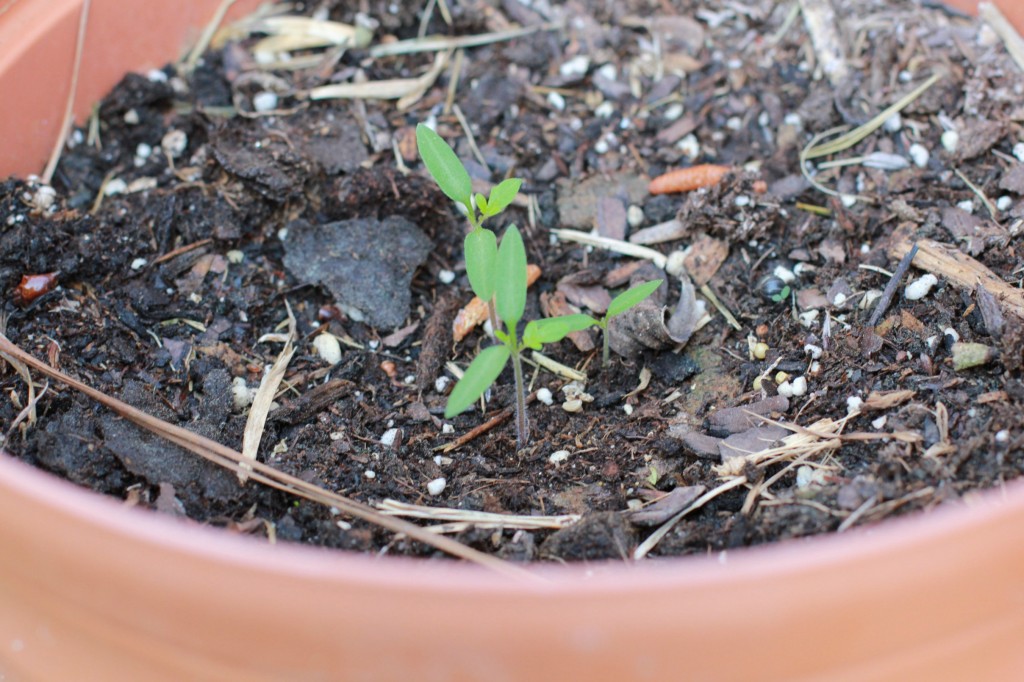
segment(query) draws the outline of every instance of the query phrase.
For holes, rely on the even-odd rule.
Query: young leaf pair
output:
[[[483,222],[488,218],[499,215],[514,201],[521,186],[521,180],[517,178],[507,178],[493,188],[487,197],[480,193],[473,194],[470,176],[454,152],[438,134],[426,125],[420,123],[415,130],[420,155],[429,172],[443,192],[451,199],[464,208],[472,229],[465,238],[464,245],[467,273],[473,293],[490,305],[495,293],[495,267],[498,249],[495,233],[483,228]],[[492,313],[492,328],[497,321]]]

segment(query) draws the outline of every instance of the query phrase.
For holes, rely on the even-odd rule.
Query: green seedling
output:
[[[526,297],[526,254],[520,233],[514,224],[508,227],[496,253],[494,279],[496,313],[505,326],[505,331],[495,328],[495,336],[501,344],[484,349],[472,362],[449,396],[444,416],[449,419],[470,407],[493,383],[511,359],[515,386],[515,403],[517,450],[525,447],[529,439],[528,417],[526,412],[523,373],[520,354],[527,349],[539,350],[546,344],[560,341],[570,333],[592,327],[596,322],[589,315],[577,314],[531,321],[525,325],[521,338],[517,330],[525,309]]]
[[[594,325],[601,328],[603,337],[602,366],[607,368],[610,363],[610,351],[608,327],[611,319],[637,305],[656,291],[663,281],[659,279],[637,285],[618,295],[611,301],[605,314],[601,319],[593,319]]]
[[[427,169],[445,195],[464,208],[471,228],[464,241],[467,275],[474,294],[487,303],[492,329],[497,329],[498,323],[494,302],[495,286],[495,264],[498,250],[496,237],[493,232],[483,227],[484,220],[501,214],[515,199],[523,182],[517,178],[507,178],[493,188],[487,197],[480,193],[473,194],[470,176],[452,149],[437,133],[424,124],[417,124],[416,135],[419,153]]]

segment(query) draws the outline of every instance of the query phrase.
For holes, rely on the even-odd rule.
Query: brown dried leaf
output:
[[[700,286],[708,283],[728,257],[729,247],[727,242],[706,235],[702,235],[693,242],[684,259],[686,270],[696,285]]]
[[[453,323],[453,338],[456,343],[461,341],[468,333],[488,319],[488,304],[475,296],[466,306],[459,310]],[[530,263],[527,267],[527,286],[531,286],[541,275],[541,267]]]
[[[907,389],[902,390],[884,391],[875,391],[871,392],[861,405],[861,410],[885,410],[896,406],[908,401],[914,397],[915,391]]]
[[[547,318],[580,313],[580,309],[568,303],[564,294],[559,291],[549,294],[545,293],[541,294],[540,300],[542,311]],[[592,329],[588,329],[570,333],[567,338],[582,352],[588,352],[596,348],[596,334]]]
[[[647,507],[628,514],[629,520],[636,525],[647,526],[659,525],[687,507],[705,492],[706,487],[702,485],[677,487]]]

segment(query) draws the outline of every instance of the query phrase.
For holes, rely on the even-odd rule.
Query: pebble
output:
[[[455,279],[456,275],[453,271],[445,269],[446,270],[441,270],[438,274],[438,279],[441,283],[446,284],[451,284]]]
[[[941,143],[944,149],[951,154],[955,152],[958,146],[960,137],[958,132],[954,130],[946,130],[941,137]]]
[[[627,222],[631,227],[636,228],[640,227],[645,222],[645,215],[643,209],[634,203],[627,208]]]
[[[138,271],[148,263],[147,259],[139,257],[139,258],[134,259],[130,265],[131,269],[135,271]]]
[[[104,196],[113,196],[123,194],[127,189],[127,184],[122,178],[116,178],[109,181],[104,188]]]
[[[966,212],[970,214],[974,214],[975,206],[974,201],[970,199],[966,199],[957,203],[957,207]]]
[[[885,426],[887,419],[887,415],[883,415],[871,421],[873,429],[880,430]]]
[[[140,118],[138,112],[134,108],[127,110],[123,116],[124,122],[128,125],[134,126],[139,124]]]
[[[443,477],[439,477],[428,482],[426,487],[428,493],[432,496],[440,495],[446,489],[446,479]]]
[[[914,143],[909,148],[908,152],[914,164],[920,168],[926,168],[930,159],[930,153],[928,149],[919,143]]]
[[[252,102],[253,108],[256,112],[265,113],[277,109],[278,105],[278,96],[272,92],[262,91],[253,96]]]
[[[1024,164],[1024,142],[1019,142],[1014,145],[1012,152],[1016,159]]]
[[[679,141],[676,146],[688,160],[692,161],[700,155],[700,143],[694,134],[690,133]]]
[[[894,133],[900,131],[903,125],[901,115],[897,112],[885,120],[883,126],[886,131]]]
[[[451,381],[448,376],[439,376],[435,381],[435,391],[438,393],[444,393]]]
[[[244,261],[245,255],[241,250],[233,249],[225,253],[228,263],[237,265]]]
[[[938,282],[937,276],[927,272],[926,274],[906,285],[904,292],[905,299],[913,301],[919,300],[925,297]]]
[[[677,102],[670,105],[664,110],[663,116],[666,120],[671,121],[677,120],[684,113],[684,109],[683,105]]]
[[[607,100],[605,100],[594,109],[594,114],[600,118],[610,118],[615,112],[615,107],[613,103]]]
[[[313,340],[312,344],[320,357],[329,365],[334,365],[339,363],[342,358],[342,352],[338,338],[331,334],[326,332],[317,335]]]
[[[450,434],[454,433],[454,425],[447,423],[442,424],[442,434]]]
[[[1002,429],[995,434],[995,439],[997,443],[1004,443],[1008,442],[1009,438],[1009,431],[1005,429]]]
[[[1002,211],[1006,211],[1012,207],[1013,203],[1013,198],[1007,195],[1004,195],[999,197],[996,201],[996,206],[998,210]]]
[[[559,92],[552,91],[547,94],[547,102],[552,108],[558,111],[564,111],[566,104],[565,99]]]
[[[565,61],[560,65],[559,70],[560,75],[566,78],[582,77],[586,74],[590,66],[590,59],[584,55],[579,55]]]
[[[537,390],[536,395],[537,400],[549,406],[553,404],[553,396],[551,391],[547,387],[543,387]]]
[[[548,459],[551,464],[557,465],[566,462],[570,455],[570,453],[568,450],[559,450],[550,454]]]
[[[788,268],[782,265],[777,265],[774,269],[772,274],[787,284],[791,283],[797,278],[794,272]]]
[[[562,407],[566,412],[575,413],[581,412],[583,408],[582,405],[582,400],[577,398],[565,401],[562,405]]]
[[[364,475],[367,479],[372,480],[376,478],[376,472],[372,470],[366,470],[365,472],[364,470]]]
[[[864,401],[860,397],[856,396],[849,396],[846,400],[847,413],[851,414],[855,412],[859,412],[862,406]]]
[[[813,344],[805,344],[804,349],[804,353],[809,356],[814,360],[820,359],[823,353],[823,349],[821,346]]]
[[[379,442],[385,447],[392,447],[397,439],[399,429],[395,428],[390,428],[382,435]]]
[[[252,403],[255,391],[247,386],[246,380],[242,377],[235,377],[232,382],[232,393],[234,406],[237,411],[242,411]]]

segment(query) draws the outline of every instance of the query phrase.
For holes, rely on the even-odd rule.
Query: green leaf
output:
[[[451,147],[433,130],[421,123],[417,125],[416,136],[419,153],[428,170],[442,191],[451,199],[469,206],[471,202],[472,192],[472,184],[469,175]]]
[[[490,211],[486,197],[480,193],[476,193],[474,197],[477,209],[482,216],[488,217],[494,214]]]
[[[489,301],[494,295],[494,286],[495,266],[498,250],[496,237],[492,231],[478,227],[464,238],[464,248],[467,274],[474,294],[485,301]]]
[[[496,215],[500,213],[514,201],[522,184],[522,180],[518,178],[509,178],[504,180],[491,190],[488,201],[491,212],[489,215]]]
[[[571,333],[589,328],[598,323],[587,314],[574,314],[557,317],[531,321],[526,326],[523,333],[523,341],[524,345],[535,350],[539,350],[543,344],[553,343],[561,340]]]
[[[507,228],[498,249],[494,287],[496,300],[496,307],[498,315],[512,333],[525,310],[526,294],[527,263],[525,248],[520,233],[513,223]]]
[[[510,350],[504,345],[490,346],[484,350],[474,359],[452,391],[448,399],[444,414],[445,418],[450,418],[462,412],[473,404],[499,376],[510,356]]]
[[[640,284],[620,294],[613,299],[609,305],[605,318],[610,319],[624,312],[638,304],[655,292],[662,282],[662,279],[652,281]]]

